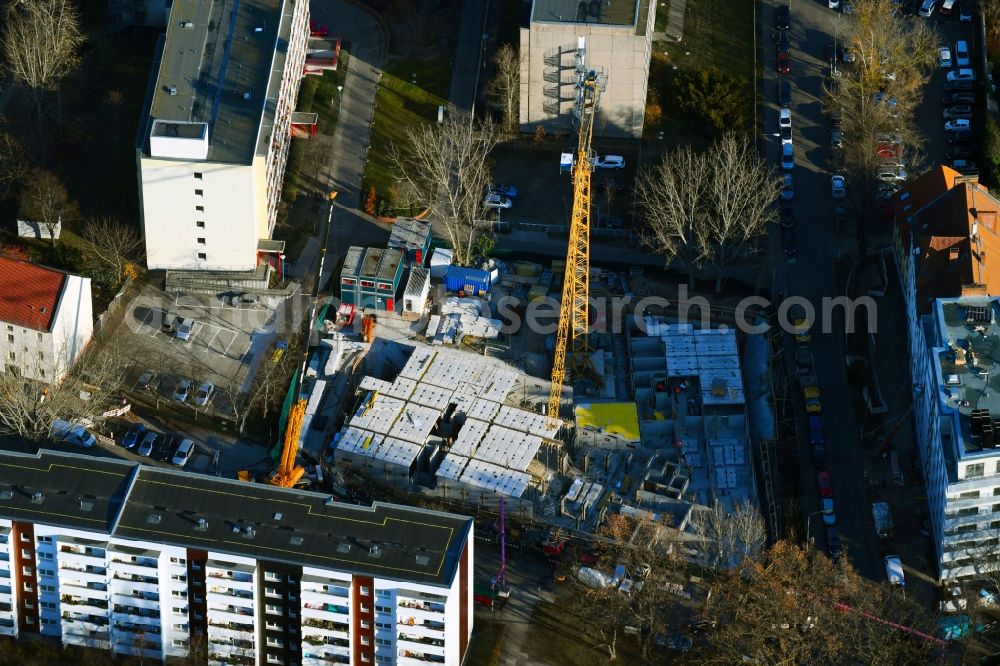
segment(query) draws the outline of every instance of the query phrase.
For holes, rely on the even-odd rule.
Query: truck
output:
[[[885,539],[889,538],[893,533],[894,526],[890,508],[887,502],[872,502],[872,513],[875,525],[876,532],[880,538]]]
[[[818,378],[814,375],[809,374],[801,376],[800,381],[807,414],[817,414],[822,411]]]

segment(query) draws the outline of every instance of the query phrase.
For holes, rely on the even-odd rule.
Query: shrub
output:
[[[676,107],[689,118],[691,124],[696,126],[706,122],[718,133],[731,130],[744,133],[747,129],[748,113],[750,107],[750,91],[747,84],[713,67],[685,71],[677,77],[673,96]]]
[[[374,186],[372,186],[369,191],[364,206],[365,212],[369,215],[375,215],[376,211],[377,194]]]
[[[986,128],[984,146],[984,155],[989,165],[990,170],[991,184],[996,185],[1000,180],[1000,126],[994,118],[988,117],[986,121]]]

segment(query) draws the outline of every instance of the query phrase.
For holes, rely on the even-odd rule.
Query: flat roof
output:
[[[393,248],[404,250],[423,250],[427,245],[431,236],[431,224],[427,221],[411,218],[397,217],[394,224],[387,246]]]
[[[365,252],[359,271],[359,277],[372,277],[385,280],[393,280],[402,261],[402,253],[399,249],[387,248],[368,248]]]
[[[195,0],[174,0],[169,14],[165,45],[154,90],[150,113],[154,127],[166,132],[171,120],[177,123],[172,131],[196,132],[199,123],[210,131],[207,161],[249,164],[255,154],[266,154],[291,28],[292,5],[282,0],[217,0],[210,2]]]
[[[624,26],[635,25],[639,0],[534,0],[531,22],[549,22],[583,24],[594,24]]]
[[[993,455],[1000,455],[996,447],[1000,442],[1000,436],[996,437],[994,447],[984,446],[983,437],[972,431],[972,417],[973,411],[985,411],[992,420],[1000,418],[1000,300],[986,297],[968,297],[961,299],[938,300],[935,310],[940,339],[932,354],[937,357],[936,379],[944,409],[958,415],[959,425],[959,456],[981,452]]]
[[[471,518],[416,508],[377,503],[369,507],[331,501],[325,494],[144,466],[132,462],[44,451],[33,456],[0,451],[0,516],[100,532],[122,538],[206,549],[248,557],[433,585],[449,585],[470,532]],[[88,509],[81,508],[81,497],[93,505]],[[43,495],[39,502],[32,498],[37,491]]]
[[[599,432],[620,436],[626,440],[638,442],[641,438],[640,434],[637,407],[635,402],[610,402],[606,403],[577,403],[575,410],[576,423],[578,428],[589,428]]]

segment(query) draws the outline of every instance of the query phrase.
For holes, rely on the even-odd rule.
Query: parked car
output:
[[[794,183],[792,174],[783,174],[780,192],[780,198],[787,201],[794,199]]]
[[[189,397],[192,384],[191,380],[186,379],[182,379],[178,384],[174,393],[173,399],[178,402],[185,403]]]
[[[836,523],[836,517],[834,509],[834,503],[832,497],[825,497],[821,500],[822,514],[822,519],[825,526],[834,526]]]
[[[840,0],[828,0],[828,8],[831,9],[836,10],[840,8]]]
[[[842,199],[846,197],[846,189],[845,178],[841,175],[833,175],[831,178],[831,194],[834,199]]]
[[[852,3],[848,0],[842,0],[841,5],[841,12],[849,15],[853,13],[853,7]]]
[[[157,433],[150,431],[144,437],[137,450],[139,456],[150,457],[159,439],[159,435]]]
[[[973,9],[970,0],[961,0],[959,7],[959,18],[961,22],[971,22],[973,18]]]
[[[844,46],[840,48],[841,54],[841,60],[845,63],[851,63],[855,61],[855,55],[853,51],[850,46]]]
[[[156,373],[149,369],[140,376],[137,382],[136,388],[142,390],[149,390],[153,384],[153,382],[156,377]]]
[[[170,462],[174,465],[181,467],[184,467],[190,460],[194,452],[194,442],[190,439],[183,439],[174,453]]]
[[[971,121],[967,118],[957,118],[955,119],[949,120],[945,123],[944,128],[946,132],[970,132],[972,128]]]
[[[950,120],[958,118],[971,118],[973,114],[973,109],[971,105],[955,105],[944,109],[942,113],[942,118],[945,120]]]
[[[126,432],[121,442],[122,446],[128,449],[134,449],[142,439],[148,430],[144,424],[140,423],[135,423]]]
[[[779,74],[789,74],[791,70],[790,65],[790,57],[788,52],[779,52],[777,55],[777,70]]]
[[[793,228],[782,228],[781,229],[781,235],[782,249],[788,263],[795,263],[795,256],[797,253],[797,242],[795,233]]]
[[[826,527],[825,532],[828,555],[836,561],[840,556],[842,552],[842,548],[838,533],[835,527]]]
[[[955,6],[956,0],[942,0],[939,11],[942,16],[946,16],[951,14]]]
[[[965,91],[973,91],[975,87],[975,81],[971,79],[961,79],[957,80],[949,80],[944,83],[944,89],[946,92]]]
[[[789,127],[782,127],[779,131],[779,135],[782,144],[791,144],[793,140],[792,137],[792,129]]]
[[[255,295],[250,295],[242,293],[232,295],[230,301],[230,305],[237,308],[252,307],[257,307],[261,305],[260,297]]]
[[[155,446],[151,457],[160,462],[167,462],[173,455],[174,449],[177,443],[177,436],[164,434],[159,440]]]
[[[211,382],[205,381],[199,387],[196,393],[194,401],[197,406],[203,406],[208,403],[214,393],[215,387]]]
[[[776,7],[775,15],[776,19],[776,26],[778,30],[788,30],[790,27],[790,9],[788,4],[781,4]]]
[[[907,176],[906,169],[890,168],[885,165],[884,164],[877,176],[879,180],[889,183],[901,182],[906,180]]]
[[[508,209],[512,207],[512,203],[511,199],[500,195],[491,193],[485,196],[483,202],[483,207],[490,209]]]
[[[823,470],[827,468],[827,461],[824,444],[813,444],[813,458],[814,464],[817,469]]]
[[[826,471],[820,471],[817,475],[818,488],[819,494],[821,498],[831,498],[833,495],[832,483],[830,474]]]
[[[508,184],[499,183],[489,186],[488,191],[494,193],[511,198],[517,197],[518,191],[516,186]]]
[[[84,425],[63,420],[58,419],[53,421],[50,431],[51,438],[55,441],[62,442],[84,448],[92,448],[96,443],[96,437],[85,429]]]
[[[779,111],[779,128],[792,128],[791,110],[788,108],[781,108]]]
[[[955,43],[955,62],[958,67],[968,67],[970,64],[970,56],[968,42],[964,40],[961,40]]]
[[[972,145],[955,145],[949,149],[945,156],[949,160],[964,159],[976,156],[977,154],[977,148]]]
[[[942,98],[942,104],[947,106],[959,104],[964,104],[971,105],[976,103],[977,99],[976,93],[968,92],[954,92],[950,93],[946,93]]]
[[[777,35],[777,49],[779,52],[783,52],[787,53],[790,52],[790,40],[788,31],[779,31]]]
[[[974,175],[979,173],[978,167],[976,163],[972,161],[964,159],[954,159],[950,161],[950,166],[955,170],[964,175]]]
[[[175,325],[174,330],[174,334],[177,339],[184,341],[189,340],[193,331],[193,326],[195,325],[195,321],[190,318],[182,318],[178,317],[178,321]]]
[[[794,148],[792,142],[782,143],[781,168],[786,171],[792,171],[795,165],[794,158]]]
[[[788,81],[779,81],[778,86],[778,102],[780,107],[786,108],[790,107],[791,101],[791,83]]]
[[[793,208],[782,206],[779,211],[779,223],[782,228],[793,228],[795,225],[795,220]]]
[[[922,0],[919,11],[918,10],[918,15],[925,18],[932,16],[936,8],[936,4],[937,0]]]
[[[939,66],[943,68],[949,68],[953,66],[953,63],[950,48],[946,46],[942,46],[938,48],[938,54]]]
[[[963,68],[950,71],[947,74],[946,81],[976,81],[976,75],[974,70],[970,68]]]
[[[843,147],[843,135],[840,129],[835,129],[831,131],[831,148],[839,149]]]
[[[603,156],[599,156],[595,158],[593,164],[595,168],[604,169],[623,169],[625,166],[624,157],[620,155],[607,155]]]

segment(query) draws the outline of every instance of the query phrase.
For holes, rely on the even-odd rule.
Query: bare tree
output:
[[[12,134],[5,132],[0,132],[0,196],[5,196],[26,177],[29,169],[28,157],[20,140]]]
[[[403,145],[390,145],[389,156],[402,179],[401,188],[405,197],[423,202],[430,210],[430,216],[442,225],[452,248],[454,261],[459,265],[468,265],[473,257],[473,247],[482,230],[478,223],[483,213],[483,193],[491,178],[489,155],[501,138],[496,125],[488,120],[471,124],[467,119],[450,116],[440,125],[422,125],[408,129]]]
[[[34,222],[46,229],[54,246],[56,242],[56,228],[76,215],[76,204],[72,202],[66,189],[61,180],[52,172],[40,168],[36,168],[31,171],[22,188],[19,203],[19,214],[23,220]]]
[[[114,273],[117,284],[135,272],[134,263],[140,259],[143,247],[143,241],[135,227],[124,224],[112,217],[97,217],[92,219],[84,226],[82,236],[91,244],[91,249],[98,260]]]
[[[20,373],[9,365],[0,375],[0,431],[19,436],[30,442],[40,442],[48,438],[52,423],[56,418],[73,422],[84,421],[101,422],[103,414],[120,405],[120,394],[131,355],[122,344],[100,346],[92,342],[59,383],[45,384],[26,375],[40,375],[36,372]],[[38,360],[38,368],[52,372],[51,367]]]
[[[732,511],[727,511],[723,504],[716,502],[712,507],[696,507],[692,515],[692,521],[702,539],[699,549],[705,564],[712,567],[728,568],[736,566],[746,559],[756,560],[765,550],[767,537],[766,525],[758,510],[748,500],[735,506]]]
[[[517,48],[509,44],[504,44],[494,54],[493,61],[495,72],[487,88],[487,93],[492,102],[500,109],[502,117],[502,124],[504,131],[512,134],[517,132],[520,112],[520,71],[523,60]]]
[[[447,15],[442,3],[437,0],[396,0],[392,5],[388,23],[390,27],[394,49],[405,55],[428,56],[439,52],[447,41],[447,30],[450,19]]]
[[[780,184],[744,139],[728,133],[704,153],[695,153],[688,145],[667,153],[660,164],[640,173],[636,183],[635,202],[645,219],[645,225],[641,233],[645,243],[664,257],[667,263],[677,262],[688,273],[690,281],[707,265],[713,266],[717,274],[717,288],[720,288],[726,266],[747,257],[753,250],[755,241],[766,229],[767,223],[775,218],[771,205],[779,194]]]
[[[57,90],[61,80],[78,66],[80,59],[79,50],[85,40],[81,27],[78,9],[71,0],[32,0],[28,2],[14,0],[8,5],[3,16],[3,31],[0,44],[10,75],[29,92],[35,108],[36,121],[41,131],[45,97],[50,91]]]
[[[843,148],[833,153],[834,168],[843,173],[849,183],[848,194],[862,223],[866,221],[878,196],[880,172],[884,171],[883,165],[903,163],[919,153],[924,140],[916,128],[915,113],[924,100],[923,88],[935,66],[939,37],[929,23],[924,21],[908,21],[895,14],[896,4],[893,0],[868,0],[855,3],[855,11],[838,24],[839,41],[849,47],[854,59],[850,66],[838,65],[826,85],[826,105],[828,112],[838,114],[842,124]]]
[[[928,663],[932,649],[940,647],[934,639],[932,622],[917,605],[886,584],[877,584],[860,577],[845,557],[835,566],[821,551],[803,548],[788,542],[778,542],[758,561],[747,560],[744,566],[720,572],[713,581],[706,611],[718,620],[716,630],[705,635],[709,644],[692,659],[699,664],[753,663],[876,664]]]

